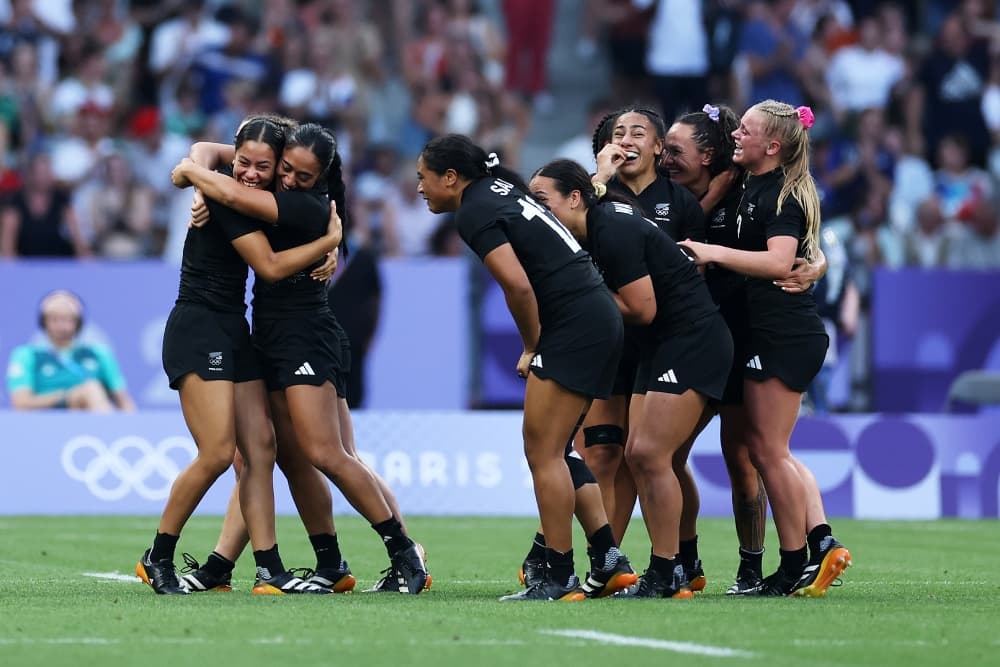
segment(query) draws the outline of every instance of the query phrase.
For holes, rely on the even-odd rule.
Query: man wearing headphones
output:
[[[39,311],[39,324],[45,334],[45,341],[18,346],[12,353],[7,373],[8,390],[13,408],[20,410],[51,409],[75,409],[95,412],[134,411],[135,405],[125,386],[125,381],[110,350],[105,346],[80,342],[77,337],[83,325],[84,312],[81,300],[68,290],[56,290],[46,295],[41,301]]]

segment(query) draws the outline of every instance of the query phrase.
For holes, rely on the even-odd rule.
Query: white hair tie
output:
[[[484,164],[488,173],[493,167],[499,166],[500,162],[499,158],[495,152],[493,152],[488,155],[487,159]]]

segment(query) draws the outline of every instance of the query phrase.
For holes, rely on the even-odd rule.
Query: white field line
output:
[[[136,583],[141,583],[141,580],[135,574],[123,574],[116,571],[114,572],[88,572],[80,573],[84,576],[98,579],[123,582]]]
[[[664,650],[680,653],[717,657],[729,657],[746,658],[755,657],[752,652],[735,649],[692,643],[622,635],[585,630],[539,630],[541,634],[596,641],[600,643],[622,646],[630,646]]]

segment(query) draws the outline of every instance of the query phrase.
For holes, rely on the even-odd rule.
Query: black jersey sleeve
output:
[[[210,218],[210,224],[218,225],[224,237],[230,242],[242,236],[261,230],[260,223],[230,208],[211,200],[206,200]]]
[[[790,236],[801,239],[805,231],[805,214],[798,201],[789,195],[782,204],[780,213],[778,213],[766,223],[766,239],[778,236]]]
[[[458,232],[463,241],[483,260],[491,251],[504,244],[509,242],[507,235],[498,218],[496,207],[485,201],[464,202],[456,213],[455,219]]]
[[[645,245],[642,226],[647,225],[654,229],[655,224],[639,217],[620,215],[604,232],[600,241],[599,260],[604,271],[605,279],[611,289],[617,291],[622,287],[650,274],[645,255]]]
[[[681,199],[682,222],[681,237],[676,241],[689,239],[694,241],[703,242],[707,240],[705,215],[697,198],[684,187],[677,187],[682,192]]]
[[[311,191],[292,190],[274,193],[278,211],[278,225],[290,229],[295,229],[303,231],[311,237],[320,237],[325,233],[329,223],[330,209],[329,200],[322,194]]]

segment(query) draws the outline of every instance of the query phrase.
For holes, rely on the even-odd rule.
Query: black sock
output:
[[[269,549],[258,551],[254,551],[253,554],[258,571],[258,577],[265,579],[269,579],[285,572],[285,570],[278,551],[278,546],[276,544]]]
[[[673,573],[677,563],[677,558],[666,558],[651,554],[650,559],[650,569],[655,571],[668,581],[672,581]]]
[[[607,553],[612,549],[617,547],[611,528],[609,524],[606,524],[587,537],[591,546],[590,555],[592,559],[601,564],[601,568],[603,569]]]
[[[202,568],[208,573],[220,578],[227,574],[231,573],[235,567],[235,563],[214,551],[208,557]]]
[[[372,524],[372,528],[377,532],[382,539],[385,545],[390,558],[399,552],[407,548],[413,544],[412,540],[403,534],[400,522],[393,516],[388,519],[378,524]]]
[[[788,551],[779,548],[780,558],[780,566],[786,575],[798,577],[802,574],[808,562],[808,556],[806,547],[804,545],[800,550]]]
[[[698,539],[697,535],[689,540],[681,540],[679,544],[680,548],[679,555],[680,560],[686,569],[693,569],[698,558],[698,547],[697,545]]]
[[[540,560],[544,561],[546,557],[546,547],[545,538],[542,533],[536,533],[533,540],[532,545],[525,559]]]
[[[571,549],[565,553],[559,552],[549,547],[546,547],[546,561],[549,572],[555,581],[562,585],[566,585],[570,578],[575,572],[573,556],[573,550]]]
[[[342,560],[342,556],[337,535],[335,534],[322,534],[310,535],[309,539],[316,555],[316,569],[335,569],[339,568]]]
[[[172,562],[174,559],[176,546],[180,536],[156,532],[150,553],[149,560],[153,562],[164,560],[168,560]]]
[[[764,550],[757,552],[747,550],[742,547],[739,548],[739,553],[742,564],[759,574],[762,574],[762,562]]]
[[[828,524],[822,523],[810,530],[807,536],[807,541],[812,560],[817,562],[821,552],[821,543],[824,538],[832,535],[832,527]]]

